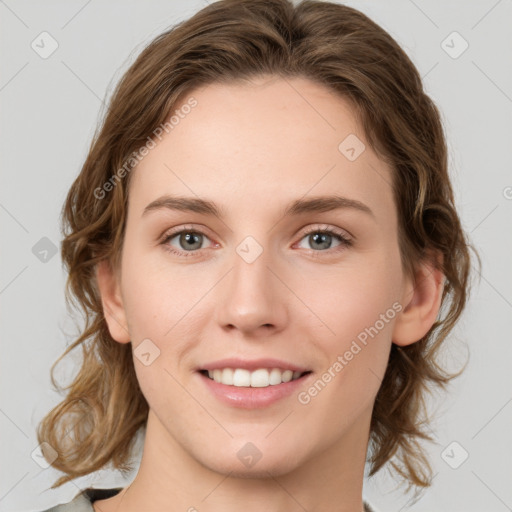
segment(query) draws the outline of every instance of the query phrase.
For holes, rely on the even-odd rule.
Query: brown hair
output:
[[[53,365],[51,372],[53,386],[55,365],[74,348],[82,345],[83,363],[71,384],[63,401],[47,414],[38,427],[38,440],[48,442],[59,454],[52,466],[66,473],[51,488],[98,470],[110,463],[122,472],[131,469],[129,462],[136,432],[147,423],[148,405],[137,383],[130,345],[117,343],[109,335],[95,278],[95,266],[102,260],[108,260],[114,269],[118,268],[125,226],[130,170],[138,163],[134,155],[166,120],[181,98],[200,85],[249,79],[261,75],[308,78],[349,100],[362,124],[368,143],[393,169],[393,194],[399,217],[399,245],[404,270],[411,275],[416,263],[432,252],[442,253],[443,260],[436,264],[446,276],[440,316],[424,338],[404,348],[392,345],[388,366],[374,405],[369,446],[372,475],[388,461],[410,486],[430,486],[430,467],[418,440],[430,438],[423,429],[424,399],[430,383],[443,387],[452,377],[436,361],[437,351],[465,308],[470,284],[470,247],[456,211],[448,173],[447,150],[439,112],[425,92],[416,67],[390,35],[362,13],[345,5],[308,0],[296,5],[286,0],[219,0],[158,36],[145,48],[117,85],[99,130],[95,133],[86,161],[67,195],[62,214],[62,258],[69,274],[66,286],[66,301],[82,307],[86,323],[80,335]],[[112,181],[115,169],[125,169],[126,177]]]

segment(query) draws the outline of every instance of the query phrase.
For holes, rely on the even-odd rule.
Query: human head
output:
[[[222,1],[209,5],[187,21],[157,37],[127,71],[113,95],[102,128],[97,134],[80,174],[71,188],[64,207],[62,256],[69,272],[68,293],[75,296],[91,323],[68,351],[81,344],[84,348],[84,363],[65,401],[46,418],[38,435],[57,448],[56,425],[70,413],[84,413],[86,420],[76,427],[79,441],[62,453],[53,466],[69,474],[60,483],[100,468],[110,460],[120,469],[127,459],[133,436],[144,424],[149,407],[140,390],[133,365],[131,346],[113,341],[95,278],[97,264],[106,260],[119,270],[126,226],[130,185],[137,171],[139,150],[156,136],[155,132],[195,89],[210,84],[242,84],[262,76],[310,79],[349,103],[370,148],[392,169],[391,182],[397,215],[397,241],[404,275],[412,277],[416,266],[426,258],[446,276],[442,297],[447,314],[416,342],[402,346],[393,343],[384,379],[379,389],[372,417],[372,467],[374,473],[395,453],[403,461],[402,472],[413,484],[426,485],[426,477],[421,468],[425,461],[415,440],[424,435],[418,425],[426,383],[443,384],[450,377],[437,366],[434,355],[462,312],[466,299],[469,270],[468,246],[453,203],[453,195],[448,176],[446,146],[437,108],[424,92],[417,70],[392,38],[364,15],[350,7],[322,2],[304,2],[296,6],[284,1]],[[107,447],[102,443],[107,431],[111,440]],[[97,422],[94,429],[88,432],[94,417]]]

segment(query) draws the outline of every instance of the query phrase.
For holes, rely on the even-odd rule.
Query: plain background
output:
[[[51,247],[60,248],[59,213],[67,191],[82,164],[99,117],[102,102],[108,99],[113,86],[144,46],[158,34],[206,5],[205,1],[47,1],[0,1],[0,38],[1,163],[0,216],[2,236],[0,275],[1,322],[0,417],[1,438],[0,511],[31,512],[68,501],[88,484],[103,487],[124,486],[129,481],[107,471],[76,480],[56,490],[47,490],[59,474],[51,468],[43,469],[30,456],[38,444],[35,435],[36,424],[61,399],[50,386],[49,368],[72,339],[73,323],[66,311],[63,294],[65,279],[58,251],[52,255]],[[450,338],[447,365],[457,369],[470,353],[467,371],[452,384],[447,395],[437,397],[432,409],[437,415],[431,425],[436,443],[426,444],[435,475],[433,485],[416,504],[399,490],[384,471],[365,483],[365,494],[379,511],[456,512],[499,512],[512,509],[512,394],[511,377],[512,345],[510,335],[512,327],[512,154],[512,4],[511,0],[450,1],[397,0],[348,2],[381,25],[400,43],[421,72],[427,90],[441,110],[450,149],[450,169],[458,207],[465,229],[483,258],[482,279],[475,281],[472,298],[462,319]],[[59,43],[56,51],[44,60],[30,45],[45,30]],[[73,373],[73,356],[59,374]],[[467,41],[469,47],[457,57]]]

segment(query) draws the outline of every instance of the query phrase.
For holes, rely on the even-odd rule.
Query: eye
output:
[[[200,230],[191,227],[177,230],[165,234],[161,243],[165,250],[177,255],[187,257],[198,256],[201,249],[205,248],[203,244],[206,240],[210,240],[208,236]],[[327,228],[311,227],[301,238],[299,244],[300,249],[305,247],[300,246],[300,242],[306,240],[310,245],[310,250],[316,257],[319,253],[326,252],[338,252],[352,245],[352,240],[346,237],[343,231],[332,228]],[[338,242],[333,248],[333,241]]]
[[[204,248],[203,243],[205,239],[210,240],[203,232],[191,228],[187,228],[165,234],[161,243],[165,249],[174,254],[187,257],[190,256],[194,256],[200,249]],[[171,242],[176,239],[174,244]]]
[[[301,240],[305,240],[311,245],[313,252],[325,252],[333,248],[332,245],[333,239],[338,241],[338,245],[334,246],[334,252],[341,250],[352,245],[352,241],[344,235],[344,233],[333,228],[329,228],[321,229],[317,227],[313,227],[306,232]]]

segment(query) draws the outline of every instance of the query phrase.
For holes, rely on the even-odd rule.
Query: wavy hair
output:
[[[119,344],[110,337],[95,276],[96,264],[105,259],[117,270],[124,236],[130,175],[138,160],[134,156],[166,120],[180,100],[197,86],[246,80],[263,75],[309,78],[349,101],[362,125],[368,144],[392,169],[392,188],[399,219],[398,234],[403,270],[411,276],[418,263],[434,252],[444,257],[433,262],[445,275],[440,314],[424,338],[402,349],[393,343],[384,380],[376,397],[371,422],[368,456],[372,475],[388,462],[410,486],[429,487],[432,471],[419,441],[431,438],[424,429],[426,413],[425,395],[434,384],[443,388],[454,375],[444,370],[437,360],[439,348],[462,314],[469,295],[471,270],[470,245],[457,213],[448,172],[447,148],[439,111],[424,90],[420,75],[408,56],[385,30],[356,9],[330,2],[309,0],[298,3],[287,0],[221,0],[211,4],[158,36],[145,47],[118,83],[96,131],[82,169],[69,190],[62,211],[62,232],[61,257],[68,273],[65,292],[66,304],[82,311],[86,324],[78,337],[51,367],[52,384],[66,397],[42,419],[37,430],[38,441],[50,444],[59,455],[51,465],[66,474],[55,482],[51,489],[111,464],[122,472],[131,469],[129,462],[136,433],[145,426],[149,407],[137,383],[130,344]],[[79,345],[82,349],[83,361],[71,384],[63,388],[54,379],[55,364]],[[124,169],[123,178],[112,182],[115,169]]]

